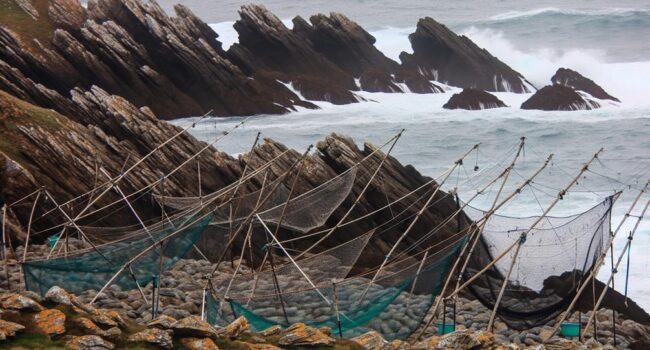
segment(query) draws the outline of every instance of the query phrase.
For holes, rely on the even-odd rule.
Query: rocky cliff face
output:
[[[299,106],[313,109],[317,106],[303,99],[341,104],[354,103],[362,100],[354,91],[434,93],[444,91],[431,80],[438,80],[463,87],[474,87],[492,91],[527,92],[527,87],[519,74],[466,38],[458,36],[429,18],[421,20],[417,31],[411,35],[414,55],[402,54],[403,65],[388,58],[374,46],[375,38],[359,25],[342,14],[316,15],[306,19],[295,17],[291,30],[263,6],[249,5],[242,7],[239,20],[234,24],[239,36],[239,43],[224,51],[216,33],[187,8],[181,5],[175,6],[175,17],[169,17],[154,1],[126,0],[91,0],[86,9],[76,0],[0,0],[4,10],[0,15],[0,65],[7,77],[19,74],[36,84],[36,89],[28,89],[14,78],[0,80],[0,88],[22,98],[66,112],[63,101],[43,101],[45,89],[69,100],[74,88],[88,90],[93,86],[123,97],[138,107],[148,106],[158,117],[165,119],[199,115],[208,112],[220,116],[287,113]]]
[[[417,30],[408,37],[414,50],[412,55],[402,51],[400,58],[406,68],[421,71],[429,80],[435,80],[459,87],[480,89],[488,91],[507,91],[519,93],[531,92],[535,89],[525,81],[523,76],[492,55],[486,50],[479,47],[467,37],[456,34],[430,17],[418,20]]]

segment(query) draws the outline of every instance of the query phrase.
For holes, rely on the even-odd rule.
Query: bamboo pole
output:
[[[393,245],[392,247],[386,255],[384,260],[379,267],[369,283],[367,285],[358,302],[361,302],[365,297],[370,287],[376,280],[394,252],[405,237],[407,236],[418,221],[421,216],[426,210],[428,206],[438,193],[440,189],[457,167],[463,164],[463,159],[473,151],[479,147],[478,143],[462,155],[454,164],[454,165],[447,173],[427,200],[404,232]]]
[[[542,340],[545,342],[554,336],[558,332],[562,322],[564,322],[586,288],[587,283],[583,282],[576,292],[576,294],[564,313],[556,323],[551,333],[547,338]],[[650,185],[650,179],[649,179],[642,190],[638,194],[634,200],[612,235],[611,245],[614,239],[624,224],[630,216],[642,196],[647,190]],[[604,249],[604,253],[601,254],[594,264],[594,268],[592,268],[587,278],[582,281],[587,281],[596,275],[599,268],[602,265],[607,254],[607,249]]]
[[[136,255],[124,264],[122,266],[107,282],[91,301],[90,304],[94,303],[99,295],[115,281],[124,270],[151,250],[155,248],[156,245],[151,245]],[[223,203],[213,210],[196,218],[192,221],[188,220],[182,223],[176,230],[160,240],[161,241],[165,241],[175,237],[186,229],[206,218],[214,211],[222,207]],[[282,154],[274,158],[262,167],[247,177],[251,178],[255,176],[260,172],[266,169],[274,162],[286,152],[283,152]],[[199,207],[196,212],[198,212],[218,200],[221,196],[217,196],[204,205]],[[224,192],[224,194],[228,193],[234,186],[229,185],[229,189]],[[232,237],[229,243],[230,245],[232,242]],[[213,270],[212,275],[216,269],[218,266]],[[292,166],[288,171],[290,171]],[[207,284],[209,284],[209,279]]]
[[[438,309],[444,298],[444,294],[449,286],[453,273],[459,265],[464,254],[468,247],[472,236],[476,234],[492,215],[506,203],[521,192],[525,186],[529,185],[549,164],[554,154],[551,154],[539,169],[520,186],[497,205],[492,207],[491,210],[487,211],[484,216],[472,224],[473,226],[477,227],[470,235],[470,240],[468,240],[461,250],[459,256],[455,261],[447,276],[446,280],[434,306],[432,315],[427,322],[418,335],[418,339],[421,339],[434,320]],[[495,183],[500,178],[504,176],[515,166],[511,163],[499,176],[490,183]],[[484,188],[471,198],[469,202],[465,203],[462,208],[466,207],[477,195],[492,185],[488,184]],[[462,288],[457,285],[454,291],[458,291]],[[448,298],[452,297],[456,294],[452,293]],[[477,239],[475,235],[473,239]],[[471,228],[467,231],[471,231]]]
[[[621,252],[621,253],[616,261],[616,265],[612,267],[612,271],[608,280],[594,305],[592,312],[590,316],[587,321],[585,328],[583,331],[582,336],[584,337],[586,331],[594,319],[596,312],[598,308],[602,302],[608,290],[610,284],[613,280],[622,260],[627,252],[628,247],[630,246],[634,236],[647,210],[650,205],[650,200],[648,200],[645,205],[641,213],[638,217],[634,227],[630,233],[628,237],[627,241]]]
[[[513,269],[521,247],[525,242],[527,235],[540,223],[565,195],[569,190],[572,187],[576,184],[581,176],[586,172],[593,161],[597,159],[599,154],[603,151],[602,147],[583,167],[573,180],[562,190],[558,194],[556,198],[547,208],[540,217],[536,219],[534,223],[524,232],[520,235],[520,239],[516,242],[516,248],[510,268],[507,275],[504,279],[501,289],[495,303],[488,325],[488,330],[491,329],[502,297],[504,293],[511,273]]]
[[[303,256],[321,243],[326,239],[338,228],[342,225],[344,220],[349,216],[361,199],[367,190],[370,186],[373,180],[377,175],[396,144],[399,140],[405,130],[403,128],[395,137],[390,147],[383,157],[372,175],[356,199],[345,214],[342,217],[333,228],[330,229],[326,234],[305,250],[296,256],[295,259],[299,259]]]
[[[22,261],[24,262],[25,261],[29,245],[29,241],[31,232],[32,222],[36,207],[39,200],[42,194],[42,189],[39,189],[37,196],[33,204],[30,214],[29,219],[26,236],[25,245],[23,253]]]

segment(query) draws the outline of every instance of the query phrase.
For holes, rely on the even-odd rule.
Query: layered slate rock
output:
[[[565,68],[559,68],[551,79],[552,83],[567,86],[587,93],[596,98],[604,100],[610,100],[620,102],[618,98],[614,97],[609,94],[601,87],[592,80],[571,69]]]
[[[518,93],[531,92],[533,86],[526,82],[522,75],[514,70],[484,49],[478,46],[465,36],[459,36],[440,23],[429,17],[419,19],[415,33],[408,35],[413,49],[413,54],[402,52],[399,57],[405,67],[416,71],[420,71],[430,80],[434,80],[465,88],[469,87],[489,91],[501,92],[506,91]]]
[[[287,83],[292,83],[307,99],[326,101],[338,104],[358,102],[352,91],[358,90],[353,77],[314,49],[310,42],[286,27],[278,17],[268,11],[265,7],[256,5],[246,5],[239,11],[240,19],[233,25],[239,36],[239,43],[233,45],[228,51],[228,57],[248,74],[254,77],[263,76],[269,76]]]
[[[487,92],[470,88],[466,88],[462,92],[454,94],[447,103],[443,105],[443,108],[448,109],[456,109],[477,110],[507,107],[504,102],[503,102],[495,96]]]
[[[6,26],[0,27],[0,61],[11,69],[16,69],[27,78],[67,98],[70,90],[78,87],[86,89],[96,85],[112,93],[119,94],[138,106],[149,106],[160,118],[172,118],[205,114],[211,110],[214,115],[247,115],[263,113],[285,113],[297,106],[314,107],[274,80],[252,79],[227,59],[215,32],[184,6],[176,6],[176,17],[170,17],[154,2],[145,3],[135,0],[111,0],[89,1],[87,11],[75,0],[48,0],[48,13],[40,13],[37,19],[26,19],[22,22],[8,20]],[[13,79],[0,82],[2,88],[22,98],[26,92],[30,100],[42,99],[41,92],[22,89]],[[26,13],[17,10],[6,14],[27,17]],[[29,30],[30,26],[38,26],[39,31]]]
[[[530,109],[550,111],[564,111],[587,110],[600,108],[600,104],[590,99],[586,96],[567,86],[555,84],[543,87],[521,105],[521,109]]]

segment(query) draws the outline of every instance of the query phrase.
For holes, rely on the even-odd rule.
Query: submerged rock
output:
[[[444,106],[443,104],[443,108],[448,109],[455,109],[478,110],[507,107],[504,102],[503,102],[495,96],[487,92],[470,88],[466,88],[462,92],[454,94]]]
[[[594,81],[583,76],[579,73],[573,70],[566,68],[559,68],[551,79],[552,83],[566,86],[585,92],[598,99],[609,100],[620,102],[618,98],[614,97],[609,94],[601,87],[594,82]]]
[[[532,109],[550,111],[564,111],[587,110],[600,108],[600,105],[596,102],[589,99],[582,95],[572,88],[557,84],[550,86],[546,86],[538,91],[521,105],[521,109]]]

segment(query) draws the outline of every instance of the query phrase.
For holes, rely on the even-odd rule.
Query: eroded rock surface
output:
[[[620,102],[618,98],[614,97],[609,94],[600,86],[590,79],[573,70],[566,68],[559,68],[550,80],[554,84],[558,84],[570,87],[576,90],[579,90],[585,92],[598,99],[609,100]]]

